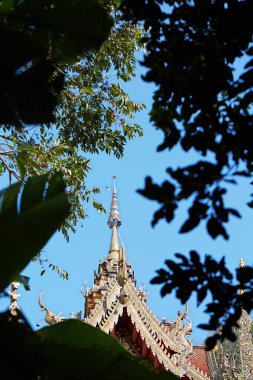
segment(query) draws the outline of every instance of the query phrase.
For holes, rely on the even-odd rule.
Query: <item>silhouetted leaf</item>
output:
[[[212,217],[208,220],[207,227],[208,232],[213,239],[217,238],[220,235],[222,235],[227,241],[228,237],[228,236],[225,230],[222,225],[218,220],[217,218]]]
[[[253,208],[253,201],[251,201],[246,204],[251,208]]]
[[[239,212],[237,210],[233,209],[227,209],[227,211],[236,217],[241,218],[241,216]]]
[[[200,218],[197,216],[193,217],[192,217],[187,220],[182,226],[179,232],[181,233],[185,233],[190,231],[196,227],[200,222]]]

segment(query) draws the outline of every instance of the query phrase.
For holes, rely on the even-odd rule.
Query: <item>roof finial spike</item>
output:
[[[116,176],[113,176],[114,183],[114,187],[113,191],[112,200],[109,217],[108,219],[108,223],[107,223],[110,228],[113,228],[113,226],[119,227],[121,225],[121,221],[118,204],[116,188]]]
[[[117,178],[114,174],[113,178],[114,184],[113,192],[116,193],[116,178]]]
[[[245,266],[245,262],[244,262],[243,258],[241,258],[239,263],[239,267],[242,268]]]
[[[120,247],[119,246],[117,228],[121,225],[121,221],[118,204],[116,188],[116,176],[113,176],[114,184],[110,212],[107,224],[112,230],[112,235],[109,253],[108,259],[111,259],[118,260],[119,256]]]

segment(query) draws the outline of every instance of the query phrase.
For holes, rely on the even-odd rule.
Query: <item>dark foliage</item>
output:
[[[139,191],[145,196],[166,205],[166,211],[155,214],[153,225],[163,218],[184,199],[194,198],[194,208],[190,210],[190,219],[193,215],[207,221],[208,231],[214,238],[220,235],[227,239],[227,234],[221,226],[228,221],[229,212],[237,217],[238,214],[225,209],[222,200],[226,191],[221,186],[222,182],[236,183],[233,176],[251,176],[253,171],[252,128],[253,119],[249,109],[253,99],[252,85],[253,81],[253,48],[250,44],[252,40],[251,1],[185,1],[140,1],[133,0],[123,3],[125,17],[144,21],[146,28],[150,28],[150,33],[146,40],[147,53],[143,65],[149,69],[144,79],[155,83],[158,87],[154,95],[151,119],[157,128],[164,132],[164,140],[157,151],[169,150],[178,145],[186,152],[194,150],[204,156],[208,155],[208,159],[176,170],[169,167],[167,171],[175,187],[174,191],[164,192],[164,185],[157,185],[155,190],[149,186],[150,182],[146,182],[145,189]],[[245,54],[248,56],[248,61],[239,79],[234,72],[234,61]],[[167,13],[160,5],[171,5]],[[202,203],[207,207],[203,216],[202,212]],[[165,193],[161,201],[159,189]],[[213,232],[214,220],[217,228]],[[199,223],[192,223],[192,229]],[[211,152],[214,159],[210,160]],[[180,232],[186,232],[184,227]],[[170,182],[165,182],[166,187]]]
[[[0,26],[0,44],[5,56],[0,62],[1,79],[0,100],[0,123],[4,124],[21,125],[23,123],[29,124],[49,122],[52,121],[53,112],[57,104],[58,98],[64,83],[64,75],[56,69],[52,60],[47,59],[45,52],[43,57],[39,52],[37,48],[30,43],[17,31],[10,31]]]
[[[188,217],[181,227],[180,233],[186,233],[197,227],[201,222],[205,222],[208,234],[214,239],[221,235],[226,241],[229,237],[226,226],[230,216],[240,217],[239,212],[232,207],[225,207],[224,200],[228,185],[237,185],[236,178],[242,176],[249,178],[253,175],[253,151],[252,147],[253,127],[252,109],[253,97],[252,85],[253,79],[252,14],[252,2],[248,0],[243,1],[235,0],[180,0],[176,1],[150,0],[123,0],[122,10],[126,19],[134,22],[142,20],[148,33],[146,40],[146,55],[142,63],[148,70],[143,80],[156,83],[157,88],[154,94],[151,119],[156,128],[162,131],[164,135],[163,141],[157,148],[158,152],[178,147],[182,148],[184,152],[193,152],[202,158],[188,166],[175,168],[168,167],[167,172],[170,178],[161,184],[154,183],[150,177],[146,178],[145,188],[138,191],[144,196],[159,203],[160,207],[154,214],[152,226],[162,219],[171,222],[181,201],[187,200],[190,204]],[[221,302],[212,313],[219,319],[224,313],[228,313],[228,318],[224,332],[231,331],[232,319],[238,317],[239,310],[236,306],[232,315],[230,305],[224,306]],[[244,63],[244,68],[235,73],[235,61],[241,58]],[[162,292],[167,294],[177,283],[173,280]],[[174,280],[180,275],[180,265],[175,264]],[[196,292],[205,291],[196,285],[202,282],[195,277]],[[207,282],[206,286],[212,285],[208,282],[208,273],[204,271],[203,275]],[[247,308],[244,302],[245,296],[240,298],[240,305]],[[188,290],[187,299],[193,289],[185,286],[184,291]],[[212,287],[219,291],[218,283],[213,282]],[[253,201],[247,200],[248,207],[253,207]],[[212,311],[207,307],[207,313]]]
[[[80,59],[80,55],[85,51],[98,48],[107,37],[113,20],[96,0],[77,1],[73,2],[66,0],[26,0],[22,1],[14,0],[12,1],[1,1],[0,6],[0,44],[2,56],[0,64],[0,77],[1,81],[0,96],[0,123],[13,125],[47,123],[54,120],[53,115],[61,91],[64,83],[64,72],[58,68],[57,64],[74,62]]]
[[[175,290],[177,298],[183,303],[187,302],[192,293],[196,291],[197,297],[197,304],[200,305],[208,295],[212,299],[206,306],[205,310],[210,316],[209,324],[201,324],[197,327],[207,330],[217,331],[222,324],[222,335],[216,334],[206,340],[207,349],[213,348],[219,339],[227,338],[231,340],[236,339],[233,331],[233,327],[238,327],[237,322],[241,315],[242,307],[249,313],[253,308],[253,296],[252,292],[253,280],[253,268],[247,266],[236,269],[236,285],[233,281],[233,274],[226,268],[224,256],[220,261],[214,260],[210,255],[206,255],[202,263],[199,254],[195,251],[190,251],[190,258],[178,253],[175,255],[180,261],[176,263],[171,260],[166,260],[167,269],[161,269],[157,271],[157,276],[150,281],[154,284],[162,284],[161,295],[164,296]]]
[[[5,374],[6,378],[13,379],[26,379],[28,380],[37,379],[39,374],[40,374],[44,380],[44,370],[47,363],[48,359],[40,344],[40,338],[34,334],[24,317],[20,314],[16,317],[12,316],[8,312],[0,314],[0,320],[1,342],[2,347],[0,361],[2,374]]]
[[[134,358],[120,345],[111,337],[103,332],[89,325],[77,320],[68,320],[40,330],[36,332],[33,332],[21,311],[14,317],[9,312],[0,313],[1,344],[3,348],[0,358],[1,372],[10,380],[24,379],[29,380],[61,380],[101,378],[108,380],[124,380],[128,378],[135,380],[141,379],[148,380],[177,380],[178,377],[166,371],[154,371],[151,365],[143,362],[141,359]],[[94,363],[99,363],[99,366],[94,366]]]

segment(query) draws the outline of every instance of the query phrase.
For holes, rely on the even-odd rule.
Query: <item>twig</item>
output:
[[[13,150],[9,150],[11,151],[0,151],[0,155],[8,155],[6,156],[11,155],[12,155],[16,152]]]
[[[6,140],[11,141],[13,143],[14,143],[13,138],[9,136],[3,135],[5,134],[0,134],[0,138],[2,138]],[[23,141],[18,140],[15,142],[20,145],[24,144],[21,142]]]
[[[9,179],[11,183],[11,175],[13,175],[16,179],[20,180],[21,178],[17,175],[15,171],[10,168],[4,159],[0,156],[0,159],[5,167],[9,173]]]
[[[0,137],[12,142],[13,142],[13,139],[12,138],[7,136],[3,134],[0,134]]]
[[[64,71],[58,66],[54,63],[52,63],[53,66],[65,76],[72,82],[76,85],[78,86],[78,83],[72,78]]]

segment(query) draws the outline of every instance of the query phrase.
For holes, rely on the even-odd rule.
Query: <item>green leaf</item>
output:
[[[17,148],[17,149],[19,152],[24,151],[34,151],[34,147],[32,145],[26,144],[22,143],[24,144],[20,144]]]
[[[13,8],[14,4],[14,0],[6,0],[1,2],[0,9],[2,13],[7,13],[11,12],[11,11]]]
[[[91,378],[107,380],[119,380],[123,379],[140,380],[177,380],[177,377],[165,371],[155,371],[141,360],[136,359],[133,357],[111,337],[103,332],[89,325],[77,320],[69,320],[57,324],[53,326],[41,329],[37,333],[42,339],[40,347],[44,348],[46,353],[51,356],[45,365],[48,380],[65,379],[87,379]]]
[[[26,161],[23,154],[21,153],[19,153],[16,157],[16,161],[17,167],[19,171],[19,173],[22,179],[23,178],[24,178],[26,174],[27,171],[26,166]]]
[[[43,247],[67,216],[70,208],[65,192],[65,188],[62,176],[57,173],[53,178],[49,180],[47,175],[30,177],[24,185],[20,182],[0,192],[1,207],[0,212],[1,248],[2,253],[0,257],[0,290],[3,290],[24,268],[29,262]]]
[[[23,285],[26,291],[30,291],[30,284],[29,286],[30,277],[28,277],[20,274],[16,277],[15,281],[19,282],[22,286]]]

